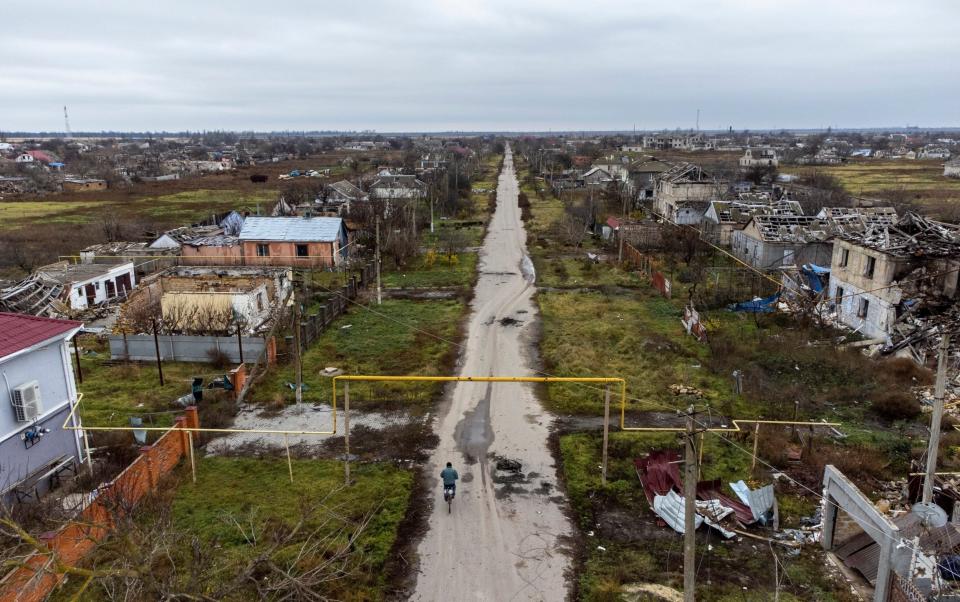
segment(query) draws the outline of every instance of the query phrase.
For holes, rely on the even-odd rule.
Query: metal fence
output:
[[[241,362],[241,342],[235,337],[168,335],[158,335],[155,340],[154,335],[110,335],[109,339],[111,358],[136,361],[155,361],[158,347],[160,352],[160,359],[164,361],[211,362],[210,351],[215,350],[227,356],[232,363]],[[259,356],[266,347],[265,339],[260,337],[242,337],[242,352],[244,360],[249,361]]]

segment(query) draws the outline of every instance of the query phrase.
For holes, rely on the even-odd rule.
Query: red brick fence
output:
[[[661,272],[655,269],[653,260],[628,243],[624,243],[624,261],[650,278],[653,285],[664,297],[671,298],[671,281]]]
[[[61,568],[65,566],[71,567],[81,562],[110,531],[113,517],[120,511],[130,511],[142,497],[157,487],[161,478],[176,467],[180,459],[189,453],[189,432],[182,429],[199,428],[199,419],[196,407],[188,407],[183,416],[177,418],[174,426],[151,445],[142,447],[140,456],[111,482],[98,488],[93,499],[75,519],[56,531],[40,538],[48,549],[32,553],[19,567],[14,569],[0,580],[0,600],[15,602],[41,602],[63,579],[65,575]]]

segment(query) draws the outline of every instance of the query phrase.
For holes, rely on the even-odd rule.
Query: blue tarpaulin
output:
[[[829,281],[830,268],[823,267],[812,264],[805,264],[801,266],[801,271],[808,286],[816,293],[822,293]]]
[[[781,293],[777,292],[775,294],[765,298],[728,305],[728,309],[735,312],[768,313],[775,310]]]

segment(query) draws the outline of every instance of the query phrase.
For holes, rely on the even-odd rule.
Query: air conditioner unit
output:
[[[16,420],[20,422],[28,422],[36,419],[43,411],[39,385],[38,381],[32,381],[21,385],[13,389],[12,404],[14,409]]]

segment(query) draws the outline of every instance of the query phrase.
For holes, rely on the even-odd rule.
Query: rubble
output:
[[[670,384],[670,391],[676,396],[693,396],[697,398],[704,398],[704,393],[695,387],[679,384]]]

